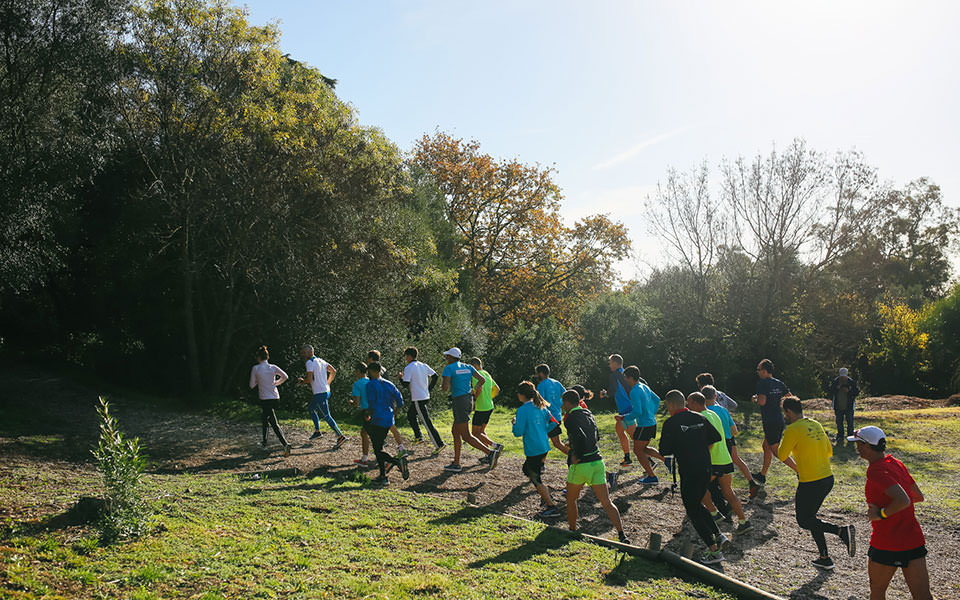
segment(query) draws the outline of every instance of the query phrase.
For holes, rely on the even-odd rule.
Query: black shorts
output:
[[[562,432],[561,426],[558,424],[555,428],[548,433],[548,437],[550,438],[559,437],[561,436]]]
[[[472,426],[478,427],[488,425],[493,409],[485,411],[474,411],[472,418]]]
[[[729,452],[732,452],[733,447],[737,446],[736,439],[732,437],[725,440],[726,445]]]
[[[763,420],[762,425],[765,439],[768,445],[776,445],[781,442],[785,426],[784,421],[769,420],[771,421]]]
[[[545,466],[545,459],[548,454],[544,454],[531,456],[526,457],[522,467],[523,472],[530,480],[535,485],[540,485],[542,482],[542,476]]]
[[[641,427],[638,426],[633,433],[633,440],[638,441],[648,441],[648,442],[656,437],[657,428],[656,424],[651,426]]]
[[[881,550],[870,546],[868,550],[868,556],[872,562],[888,566],[906,568],[910,561],[922,558],[927,555],[927,550],[924,545],[910,550],[900,551],[895,551]]]
[[[725,465],[711,465],[711,475],[715,477],[719,477],[725,475],[734,473],[734,466],[732,462]]]

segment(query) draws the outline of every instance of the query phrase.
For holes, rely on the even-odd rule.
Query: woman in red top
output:
[[[926,562],[927,553],[923,533],[914,513],[914,503],[924,501],[923,494],[903,463],[886,453],[886,441],[884,432],[879,427],[869,426],[860,429],[846,439],[856,442],[858,454],[869,463],[866,475],[865,495],[868,506],[868,514],[873,530],[870,543],[868,566],[871,600],[884,600],[891,580],[898,568],[902,568],[905,581],[914,600],[932,599]]]

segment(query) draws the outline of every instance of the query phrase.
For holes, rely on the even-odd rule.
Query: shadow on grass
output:
[[[556,550],[564,547],[571,543],[572,538],[560,532],[550,529],[544,529],[541,533],[527,543],[503,552],[497,556],[473,562],[467,565],[471,568],[481,568],[491,564],[505,563],[518,564],[531,559],[537,556],[545,554],[552,550]]]
[[[669,569],[665,566],[654,563],[641,557],[633,556],[624,553],[619,555],[620,559],[616,567],[607,573],[604,577],[604,584],[609,586],[622,587],[633,581],[646,581],[660,579],[669,575]]]
[[[481,507],[465,506],[452,514],[430,520],[431,525],[453,525],[467,522],[491,513],[498,514],[508,513],[510,508],[521,502],[528,496],[535,493],[528,482],[515,487],[499,500]],[[524,488],[531,488],[527,493],[523,492]]]

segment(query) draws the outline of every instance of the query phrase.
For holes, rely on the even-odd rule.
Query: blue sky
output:
[[[948,204],[960,205],[960,36],[956,35],[960,2],[829,1],[649,2],[498,1],[353,1],[261,0],[246,2],[252,23],[280,22],[283,49],[339,81],[337,94],[356,108],[362,124],[378,126],[403,149],[436,128],[479,141],[488,154],[554,166],[565,195],[564,212],[570,219],[596,212],[607,212],[628,225],[641,262],[658,262],[657,242],[648,235],[642,202],[671,165],[684,170],[705,160],[715,166],[721,158],[765,152],[801,136],[820,151],[859,149],[884,178],[898,184],[926,175],[941,185]],[[633,263],[621,266],[626,278],[635,274]]]

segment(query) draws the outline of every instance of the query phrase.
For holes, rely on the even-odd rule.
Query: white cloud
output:
[[[628,149],[594,165],[591,170],[597,171],[616,166],[631,159],[645,149],[660,143],[683,133],[693,128],[693,125],[688,125],[683,127],[666,132],[644,140]]]

